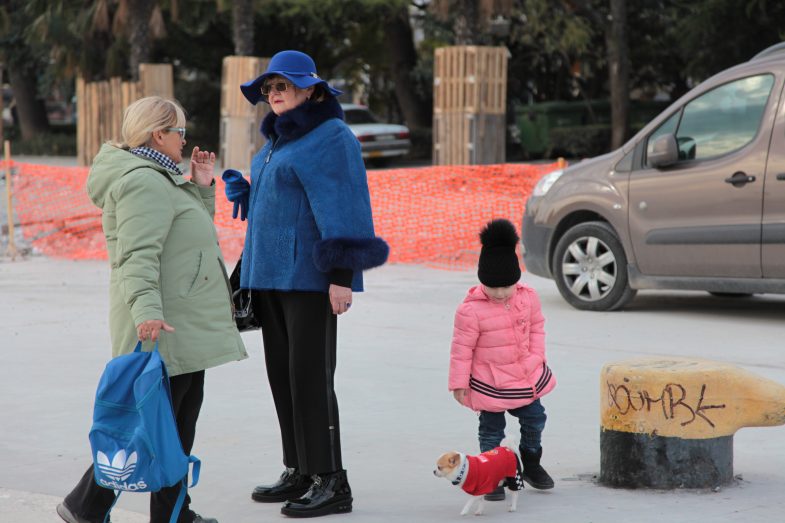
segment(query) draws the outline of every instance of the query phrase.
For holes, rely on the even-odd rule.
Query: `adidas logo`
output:
[[[95,463],[100,473],[109,479],[98,478],[99,484],[105,487],[117,490],[132,491],[147,490],[147,485],[143,479],[141,479],[135,483],[128,483],[124,481],[130,477],[136,468],[137,460],[137,453],[133,452],[126,458],[126,449],[120,449],[114,456],[111,462],[106,454],[100,451],[97,452]]]
[[[109,478],[118,481],[124,481],[131,475],[136,467],[137,457],[137,452],[132,452],[126,459],[126,449],[121,449],[115,455],[111,462],[107,456],[102,451],[98,451],[96,457],[96,463],[100,471]]]

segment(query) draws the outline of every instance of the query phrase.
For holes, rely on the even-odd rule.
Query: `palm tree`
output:
[[[46,52],[42,46],[29,43],[25,38],[25,30],[31,21],[23,0],[3,0],[0,4],[0,58],[8,71],[9,81],[13,91],[17,118],[20,128],[22,139],[28,140],[50,129],[44,101],[39,95],[38,81],[40,72],[45,66]]]

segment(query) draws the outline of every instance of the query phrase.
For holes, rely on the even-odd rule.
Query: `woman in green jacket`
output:
[[[96,156],[87,181],[88,194],[95,205],[102,209],[102,224],[111,266],[109,318],[113,357],[131,352],[139,339],[149,351],[156,340],[170,377],[173,405],[181,441],[186,454],[190,454],[194,439],[196,423],[202,403],[205,369],[246,358],[247,354],[233,319],[229,284],[213,221],[215,207],[214,154],[194,148],[191,157],[191,179],[186,179],[178,167],[185,142],[185,115],[177,103],[158,97],[147,97],[134,102],[125,110],[122,129],[123,145],[105,144]],[[58,515],[68,523],[101,522],[114,501],[114,491],[97,486],[91,466],[73,490],[57,508]],[[179,484],[151,494],[151,523],[169,522],[179,491]],[[217,522],[191,512],[187,496],[178,519],[179,523]]]

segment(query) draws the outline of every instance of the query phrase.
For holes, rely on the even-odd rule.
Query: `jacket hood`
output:
[[[485,293],[482,288],[482,285],[476,285],[468,290],[467,294],[463,302],[476,301],[480,300],[483,301],[490,301],[490,299]],[[515,284],[517,290],[524,286],[520,282]]]
[[[148,168],[158,171],[172,179],[174,183],[178,185],[186,181],[183,177],[168,170],[154,161],[140,157],[124,149],[108,144],[103,144],[95,158],[87,179],[87,189],[90,200],[98,207],[103,209],[107,193],[115,182],[131,171],[140,168]]]

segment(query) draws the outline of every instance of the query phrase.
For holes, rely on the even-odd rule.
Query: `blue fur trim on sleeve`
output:
[[[389,245],[381,238],[377,236],[372,238],[332,238],[316,242],[313,251],[314,263],[319,271],[326,272],[336,268],[350,269],[354,271],[360,271],[383,265],[387,260],[389,253]]]

